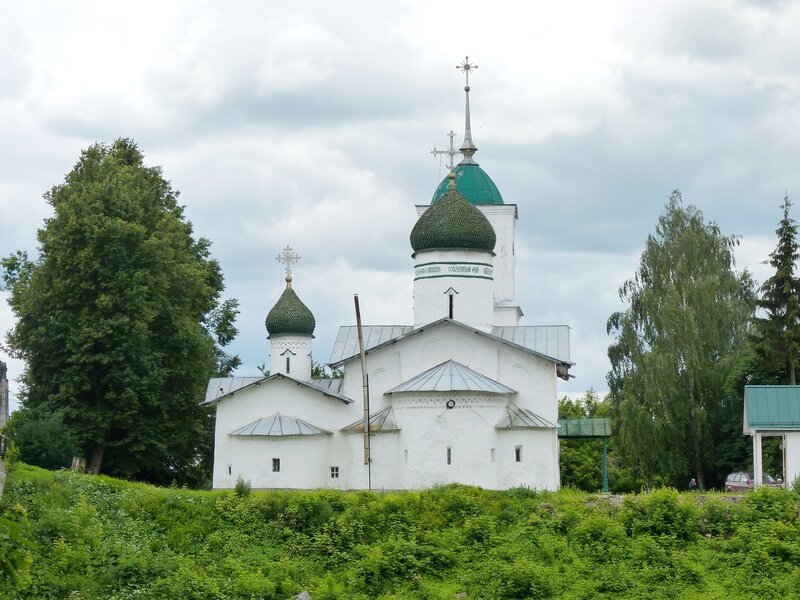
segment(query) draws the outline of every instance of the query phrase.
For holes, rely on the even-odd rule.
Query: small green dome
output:
[[[268,314],[265,323],[269,336],[284,335],[291,335],[312,336],[315,328],[315,319],[312,313],[308,308],[299,298],[291,286],[291,279],[287,276],[287,287]]]
[[[445,192],[438,202],[429,207],[416,223],[410,235],[411,246],[415,252],[436,249],[466,249],[493,252],[496,241],[495,231],[483,213],[469,202],[456,190],[451,190]]]
[[[471,204],[491,204],[500,205],[504,204],[502,197],[497,187],[488,175],[476,164],[462,164],[456,165],[455,172],[456,176],[455,181],[456,190],[466,198]],[[431,204],[437,204],[448,189],[449,180],[447,175],[439,185],[433,196]]]

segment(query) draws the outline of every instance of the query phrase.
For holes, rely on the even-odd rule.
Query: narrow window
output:
[[[228,474],[231,475],[232,473],[232,466],[230,465],[228,465]]]
[[[522,462],[522,447],[521,445],[517,445],[516,447],[515,445],[515,461],[518,462]]]
[[[289,374],[290,372],[290,357],[287,356],[286,359],[286,373]]]
[[[452,319],[454,318],[454,298],[453,294],[449,294],[449,318]]]
[[[407,464],[408,462],[408,449],[404,450],[404,463]]]
[[[331,478],[338,478],[339,476],[339,467],[337,466],[331,466],[330,469],[330,474]]]
[[[272,461],[272,471],[275,472],[280,472],[280,458],[273,458]]]
[[[452,451],[451,447],[447,447],[446,458],[447,456],[447,465],[451,465],[452,463]]]
[[[490,452],[491,462],[495,462],[496,460],[496,450],[495,448],[491,448]]]

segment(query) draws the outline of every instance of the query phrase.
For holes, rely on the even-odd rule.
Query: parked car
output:
[[[728,475],[724,487],[725,491],[745,491],[752,490],[754,486],[754,477],[753,473],[739,472],[735,472]],[[764,486],[779,488],[783,487],[783,483],[781,479],[777,480],[765,473],[762,478],[762,482]]]

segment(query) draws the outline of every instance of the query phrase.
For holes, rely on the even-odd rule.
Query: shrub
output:
[[[684,501],[675,489],[669,488],[661,488],[650,493],[625,498],[621,517],[628,533],[632,535],[639,535],[643,534],[672,537],[682,540],[691,540],[697,535],[699,523],[698,509],[693,501]]]
[[[251,492],[251,485],[249,481],[245,481],[240,475],[237,479],[234,489],[236,496],[240,498],[244,498],[249,496]]]

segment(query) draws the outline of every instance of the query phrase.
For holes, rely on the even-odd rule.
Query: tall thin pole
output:
[[[602,489],[603,493],[608,493],[609,490],[608,485],[608,478],[607,455],[608,437],[604,435],[603,440],[602,470]]]
[[[369,390],[368,375],[366,369],[366,362],[358,295],[354,295],[354,299],[358,338],[360,351],[360,356],[362,375],[363,401],[364,413],[364,463],[368,468],[368,489],[371,489],[371,456],[370,439]]]

